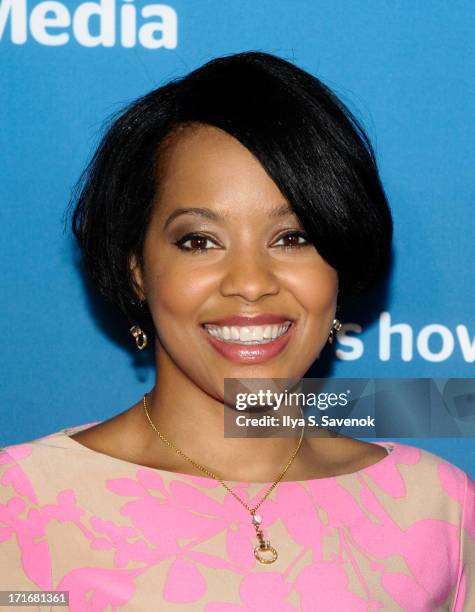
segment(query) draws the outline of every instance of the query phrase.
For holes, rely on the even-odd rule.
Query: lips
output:
[[[202,330],[211,346],[222,356],[232,362],[242,364],[257,364],[266,362],[279,355],[286,347],[290,341],[294,333],[295,323],[292,323],[284,334],[279,336],[273,340],[264,343],[260,342],[245,344],[229,341],[224,341],[209,334],[203,325]],[[279,322],[283,319],[279,318]]]

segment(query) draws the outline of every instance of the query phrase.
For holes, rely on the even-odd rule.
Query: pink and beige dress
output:
[[[263,533],[279,553],[275,563],[262,564],[255,559],[256,534],[249,512],[215,480],[145,467],[90,450],[67,435],[92,426],[91,422],[0,450],[0,591],[69,591],[69,611],[192,611],[219,612],[265,611],[380,612],[475,612],[475,483],[462,470],[429,451],[394,441],[379,442],[389,453],[373,465],[354,473],[310,480],[280,482],[260,508]],[[271,483],[227,482],[250,506],[260,499]],[[39,605],[22,610],[64,610]]]

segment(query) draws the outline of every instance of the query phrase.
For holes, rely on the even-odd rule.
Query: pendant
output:
[[[263,518],[258,514],[255,514],[255,512],[251,511],[252,517],[252,523],[256,530],[256,535],[259,541],[259,543],[254,549],[255,558],[261,563],[268,564],[275,562],[278,555],[274,547],[271,546],[269,540],[264,540],[263,532],[260,526]]]

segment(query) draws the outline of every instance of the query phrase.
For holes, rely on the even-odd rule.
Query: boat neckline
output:
[[[64,428],[49,436],[62,437],[70,446],[96,457],[104,458],[115,463],[121,464],[138,469],[150,470],[171,477],[190,479],[207,483],[213,482],[219,485],[219,481],[211,477],[191,474],[147,466],[115,457],[90,448],[72,438],[70,434],[78,433],[100,423],[102,421],[97,421],[80,425]],[[392,440],[385,441],[374,441],[369,443],[378,445],[383,447],[387,452],[385,456],[376,462],[358,470],[332,476],[328,476],[317,478],[297,480],[281,480],[280,483],[315,483],[345,478],[354,478],[360,475],[371,473],[371,471],[379,468],[393,458],[400,444]],[[266,481],[225,480],[226,483],[231,483],[235,485],[270,485],[274,482]]]

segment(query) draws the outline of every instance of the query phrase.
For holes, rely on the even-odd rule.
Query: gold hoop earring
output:
[[[147,336],[140,326],[136,325],[130,328],[130,332],[135,339],[136,345],[139,350],[143,350],[147,346],[148,342]]]
[[[333,321],[329,337],[328,338],[328,342],[333,345],[334,331],[338,332],[342,328],[342,324],[339,320],[335,318]]]

